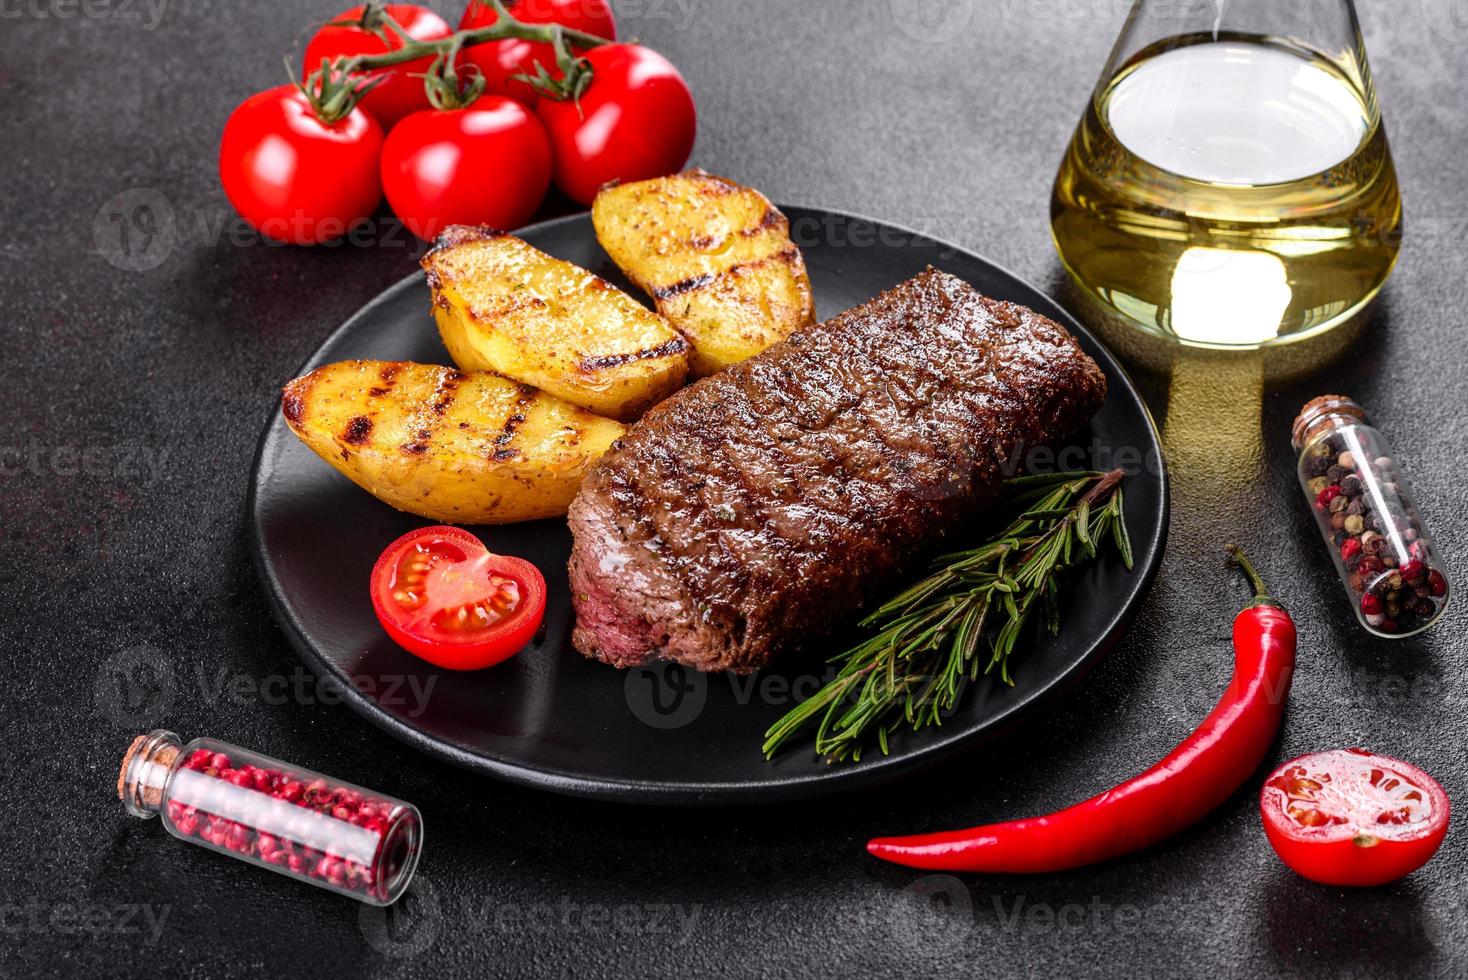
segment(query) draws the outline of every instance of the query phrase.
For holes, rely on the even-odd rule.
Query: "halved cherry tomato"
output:
[[[409,113],[429,107],[423,76],[433,60],[426,57],[367,73],[384,79],[363,97],[359,105],[370,113],[387,130]],[[379,27],[381,35],[363,26],[323,26],[309,40],[304,57],[304,77],[320,69],[323,61],[345,56],[381,54],[402,47],[402,41],[386,26]],[[422,41],[438,40],[449,36],[453,31],[445,20],[427,7],[411,4],[388,4],[383,8],[404,30],[411,39]],[[365,7],[356,6],[332,18],[331,23],[361,22]]]
[[[1438,849],[1446,834],[1450,815],[1449,800],[1440,785],[1419,767],[1355,748],[1314,753],[1284,764],[1266,780],[1260,799],[1265,832],[1282,861],[1302,876],[1328,885],[1369,886],[1395,881],[1422,866]]]
[[[531,85],[514,77],[521,74],[534,75],[537,61],[553,77],[560,78],[553,47],[517,38],[470,46],[462,51],[461,62],[477,66],[486,82],[488,92],[507,96],[533,107],[538,94]],[[616,39],[616,23],[608,0],[516,0],[505,4],[511,15],[520,21],[531,24],[558,24],[611,40]],[[481,0],[471,0],[458,26],[462,30],[488,26],[498,19],[493,7]]]
[[[542,622],[546,603],[546,583],[536,567],[523,559],[492,554],[473,534],[455,527],[437,526],[410,532],[388,546],[378,560],[371,575],[371,596],[377,616],[389,636],[408,651],[442,668],[473,671],[501,662],[525,648]]]

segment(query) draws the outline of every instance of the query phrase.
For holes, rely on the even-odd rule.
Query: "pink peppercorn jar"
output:
[[[176,837],[374,905],[387,906],[402,896],[414,874],[423,841],[422,817],[413,805],[212,739],[200,738],[185,744],[172,732],[157,730],[134,739],[123,760],[118,783],[119,795],[129,813],[142,819],[160,815],[165,828]]]
[[[1449,582],[1391,449],[1379,431],[1370,425],[1362,407],[1341,395],[1325,395],[1306,403],[1293,424],[1292,444],[1299,453],[1298,477],[1358,618],[1367,631],[1384,638],[1403,638],[1426,630],[1444,613],[1450,594]]]

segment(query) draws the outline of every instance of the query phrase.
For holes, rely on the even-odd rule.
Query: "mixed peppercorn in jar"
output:
[[[1392,639],[1408,636],[1426,629],[1444,612],[1449,596],[1449,584],[1397,462],[1381,433],[1369,424],[1361,406],[1342,395],[1325,395],[1308,402],[1295,420],[1291,441],[1299,454],[1298,476],[1361,623],[1374,634]]]

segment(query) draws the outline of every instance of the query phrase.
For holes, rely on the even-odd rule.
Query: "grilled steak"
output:
[[[572,641],[585,654],[625,668],[663,656],[701,669],[752,672],[774,655],[830,630],[925,556],[940,537],[992,503],[1000,490],[1003,462],[1023,449],[1065,437],[1084,425],[1105,399],[1105,377],[1064,328],[1024,307],[988,299],[954,276],[931,270],[671,397],[635,425],[593,469],[569,510],[574,545],[569,573],[578,620]]]

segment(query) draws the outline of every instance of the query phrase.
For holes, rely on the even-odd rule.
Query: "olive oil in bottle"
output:
[[[1060,257],[1109,336],[1118,323],[1135,334],[1195,347],[1249,349],[1313,338],[1353,319],[1379,291],[1397,259],[1402,209],[1394,168],[1365,61],[1333,60],[1274,36],[1204,32],[1159,41],[1138,52],[1099,87],[1085,113],[1058,173],[1052,203],[1052,231]]]

